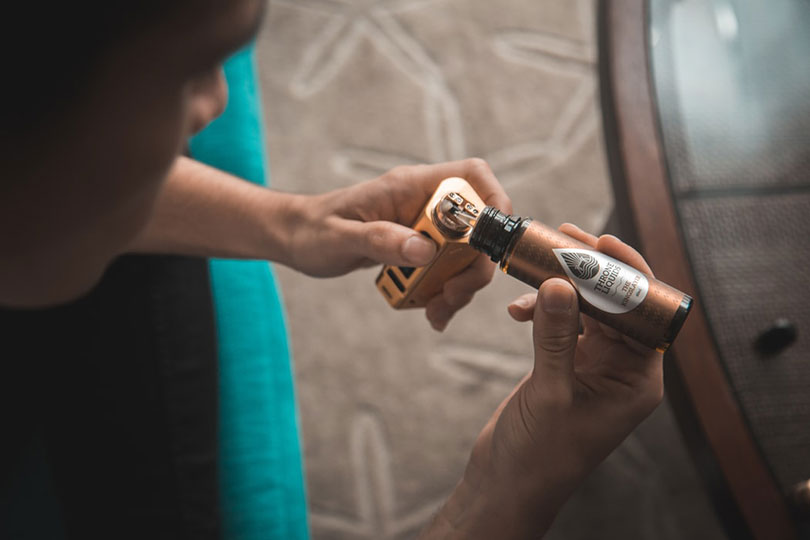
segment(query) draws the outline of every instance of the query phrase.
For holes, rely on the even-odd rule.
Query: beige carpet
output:
[[[613,208],[602,143],[595,71],[594,9],[590,1],[552,0],[273,0],[258,45],[274,188],[302,192],[319,192],[369,179],[396,165],[478,156],[487,159],[514,201],[516,211],[554,225],[568,220],[599,233]],[[530,327],[510,321],[504,306],[527,288],[500,274],[441,335],[431,330],[420,312],[392,311],[374,289],[375,269],[332,280],[315,280],[279,268],[290,320],[303,431],[312,527],[314,539],[395,539],[413,537],[459,479],[475,436],[500,400],[531,365]],[[719,538],[719,531],[681,446],[668,409],[663,407],[604,464],[568,504],[548,538]]]

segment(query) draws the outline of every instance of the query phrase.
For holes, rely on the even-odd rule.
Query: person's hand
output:
[[[486,162],[478,158],[448,163],[398,167],[373,180],[316,196],[302,196],[297,199],[289,228],[288,265],[309,275],[323,277],[340,275],[358,268],[382,263],[401,266],[423,266],[430,262],[436,251],[435,244],[409,228],[441,181],[449,177],[461,177],[468,181],[486,203],[506,212],[511,212],[511,203]],[[466,270],[446,282],[442,292],[431,300],[426,307],[426,315],[434,329],[443,330],[455,312],[470,302],[475,292],[487,284],[492,278],[495,264],[482,254]]]
[[[501,538],[539,538],[547,530],[560,507],[573,490],[661,401],[663,393],[662,354],[647,348],[586,316],[582,317],[583,334],[579,336],[580,318],[577,296],[571,283],[554,277],[543,283],[537,293],[520,297],[507,307],[513,318],[519,321],[532,320],[535,360],[533,371],[522,380],[491,418],[479,436],[463,479],[432,525],[425,533],[424,537]],[[560,230],[652,276],[649,266],[636,251],[613,236],[594,237],[567,223]]]

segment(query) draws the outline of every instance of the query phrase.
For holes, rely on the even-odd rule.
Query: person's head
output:
[[[4,34],[2,45],[11,60],[6,69],[0,132],[0,304],[39,305],[70,299],[92,287],[111,259],[123,251],[147,221],[157,194],[171,164],[193,132],[201,128],[224,108],[226,92],[220,66],[224,58],[252,38],[262,17],[263,0],[195,0],[123,2],[84,2],[80,0],[50,5],[19,1],[3,15],[8,24],[17,24],[18,35]]]

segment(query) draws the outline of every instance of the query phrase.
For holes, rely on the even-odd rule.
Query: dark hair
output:
[[[121,0],[42,3],[29,0],[17,0],[4,7],[4,29],[0,33],[0,42],[6,61],[4,82],[1,92],[0,130],[4,135],[15,136],[36,128],[51,115],[58,113],[74,101],[91,76],[102,53],[116,42],[125,39],[144,27],[160,19],[162,15],[175,9],[158,0],[130,1]]]

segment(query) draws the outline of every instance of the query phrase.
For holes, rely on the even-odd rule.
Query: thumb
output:
[[[539,376],[538,383],[544,386],[553,385],[566,392],[571,391],[573,382],[573,362],[578,340],[579,324],[579,311],[577,297],[573,286],[567,281],[557,278],[551,278],[542,283],[537,296],[537,307],[534,312],[533,333],[535,352],[535,362],[534,371]]]
[[[429,263],[435,255],[437,248],[435,243],[412,229],[392,222],[384,221],[360,222],[346,219],[343,226],[344,239],[349,250],[377,262],[390,265],[423,266]]]

